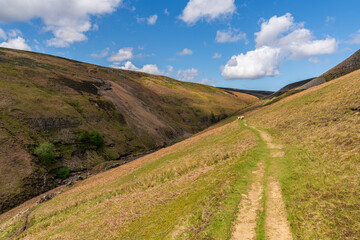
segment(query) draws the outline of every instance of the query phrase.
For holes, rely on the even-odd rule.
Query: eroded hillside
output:
[[[0,204],[0,213],[30,198],[61,184],[63,180],[59,178],[59,169],[69,168],[73,177],[85,177],[92,170],[99,171],[114,163],[123,164],[129,157],[163,147],[193,134],[207,127],[218,120],[257,100],[255,97],[198,84],[182,82],[166,77],[130,71],[112,69],[47,55],[0,48]],[[56,157],[52,164],[43,164],[34,153],[35,149],[43,142],[54,144]],[[84,131],[97,131],[104,138],[104,145],[96,147],[80,141],[78,136]]]

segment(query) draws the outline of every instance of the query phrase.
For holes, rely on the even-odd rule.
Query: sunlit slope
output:
[[[360,239],[360,233],[360,106],[360,71],[356,71],[348,75],[289,97],[255,112],[248,118],[250,123],[269,130],[278,142],[286,146],[286,157],[278,160],[277,169],[286,203],[292,230],[296,239]]]
[[[260,142],[257,135],[236,121],[214,128],[182,142],[110,171],[97,175],[75,185],[50,201],[39,205],[29,211],[29,215],[25,214],[20,217],[1,222],[0,239],[165,239],[175,238],[180,239],[199,239],[208,237],[218,239],[227,239],[231,233],[232,222],[235,218],[238,203],[242,194],[246,192],[250,180],[251,170],[256,168],[256,164],[264,153],[264,143]]]
[[[0,213],[9,209],[30,198],[57,186],[59,182],[54,173],[59,167],[68,167],[74,172],[89,172],[95,165],[111,163],[110,161],[120,161],[123,157],[163,147],[208,127],[215,121],[256,100],[256,97],[227,91],[204,85],[179,81],[166,77],[136,72],[107,68],[42,54],[1,48],[0,53]],[[35,148],[44,142],[55,144],[56,160],[51,166],[43,166],[33,154]],[[99,149],[85,148],[79,144],[79,133],[84,130],[99,132],[104,138],[105,144]],[[215,120],[209,119],[212,112]]]

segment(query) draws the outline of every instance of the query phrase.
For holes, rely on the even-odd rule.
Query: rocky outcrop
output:
[[[35,128],[41,130],[63,129],[66,128],[78,127],[81,123],[80,121],[76,120],[68,120],[61,118],[37,118],[35,119],[28,119],[29,124]]]

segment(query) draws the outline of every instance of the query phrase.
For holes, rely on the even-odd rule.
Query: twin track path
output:
[[[257,212],[263,210],[261,204],[261,198],[263,195],[263,180],[265,172],[265,160],[258,164],[258,171],[253,172],[255,180],[253,182],[247,195],[244,195],[240,203],[239,204],[237,218],[234,223],[234,229],[231,239],[236,240],[234,239],[245,240],[256,239]],[[272,176],[267,176],[266,202],[265,205],[266,210],[265,221],[265,231],[266,239],[275,240],[293,240],[289,223],[287,219],[287,215],[284,202],[282,196],[280,183]],[[278,158],[282,157],[286,154],[282,150],[283,146],[274,144],[271,136],[267,132],[254,128],[252,128],[259,132],[261,137],[265,142],[270,151],[269,157],[274,158]]]

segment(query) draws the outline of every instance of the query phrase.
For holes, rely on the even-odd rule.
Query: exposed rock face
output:
[[[297,88],[297,90],[305,90],[310,88],[316,86],[320,85],[326,82],[324,78],[322,77],[318,77],[320,78],[316,78]]]
[[[73,121],[67,120],[60,118],[39,118],[37,119],[32,119],[28,120],[31,125],[36,128],[42,130],[61,129],[74,127],[78,127],[81,123],[80,121],[76,120]]]

